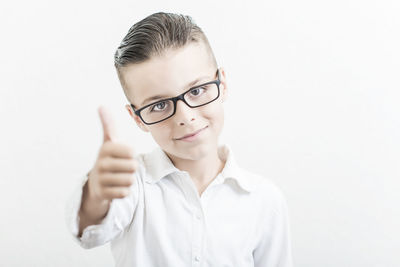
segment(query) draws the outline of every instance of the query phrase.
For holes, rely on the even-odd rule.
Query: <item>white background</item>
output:
[[[249,1],[198,1],[194,3],[162,1],[38,1],[10,1],[0,7],[0,253],[0,266],[113,266],[109,245],[85,251],[75,243],[68,233],[64,218],[65,204],[79,178],[91,168],[102,140],[101,126],[97,114],[97,106],[105,103],[115,115],[122,139],[136,147],[137,152],[147,152],[156,145],[149,136],[141,132],[131,120],[124,108],[125,100],[113,66],[114,51],[133,23],[156,11],[178,12],[191,15],[207,34],[214,49],[219,65],[225,67],[229,84],[230,96],[226,105],[226,122],[222,140],[230,144],[242,166],[273,180],[284,192],[290,208],[293,254],[296,267],[400,267],[400,180],[400,48],[400,6],[398,1],[360,0],[321,1],[317,0]]]

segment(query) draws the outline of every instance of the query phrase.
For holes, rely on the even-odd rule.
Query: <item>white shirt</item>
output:
[[[132,187],[133,193],[122,199],[114,199],[106,216],[99,225],[92,225],[85,228],[81,238],[77,238],[79,223],[78,212],[81,204],[82,188],[87,178],[83,180],[69,204],[67,215],[71,232],[81,246],[87,248],[99,246],[111,241],[111,249],[117,266],[163,267],[167,266],[176,267],[198,266],[205,267],[251,267],[292,267],[287,210],[285,201],[279,189],[268,180],[238,167],[229,148],[221,145],[218,151],[220,159],[225,162],[225,167],[200,196],[188,173],[177,169],[163,151],[159,148],[148,154],[138,155],[139,168],[135,173],[136,179]]]

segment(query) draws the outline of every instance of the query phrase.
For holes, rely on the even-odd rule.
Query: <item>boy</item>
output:
[[[218,138],[224,122],[223,104],[227,95],[226,75],[222,68],[218,68],[214,55],[206,37],[200,28],[187,16],[165,13],[156,13],[135,24],[129,31],[115,54],[115,66],[125,94],[130,104],[125,107],[140,129],[151,134],[159,147],[151,153],[134,156],[131,148],[115,141],[115,131],[110,117],[104,108],[98,109],[104,132],[104,140],[94,167],[85,178],[72,203],[71,231],[82,247],[89,248],[101,245],[111,241],[111,247],[117,266],[186,266],[228,266],[287,267],[292,266],[289,240],[287,214],[285,202],[279,190],[267,180],[238,167],[229,148],[218,144]]]

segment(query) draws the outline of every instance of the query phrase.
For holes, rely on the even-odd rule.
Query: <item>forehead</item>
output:
[[[163,55],[154,57],[149,60],[139,64],[133,64],[123,68],[122,73],[123,84],[128,98],[136,107],[140,107],[144,100],[154,96],[162,96],[169,97],[177,95],[187,89],[187,85],[192,83],[197,80],[197,84],[213,79],[216,71],[216,67],[213,62],[212,58],[206,46],[201,42],[199,43],[192,43],[181,48],[167,50]]]

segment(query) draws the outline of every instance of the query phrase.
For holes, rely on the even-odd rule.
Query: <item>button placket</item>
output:
[[[204,231],[204,224],[203,217],[201,211],[201,207],[194,207],[193,212],[193,241],[192,246],[193,260],[193,265],[195,266],[199,266],[201,261],[201,256],[202,246]]]
[[[192,250],[192,266],[200,266],[202,257],[201,258],[202,244],[203,240],[202,240],[204,233],[204,223],[202,211],[202,203],[195,185],[187,173],[179,173],[180,180],[182,188],[185,194],[185,196],[192,209],[192,225],[193,229]]]

